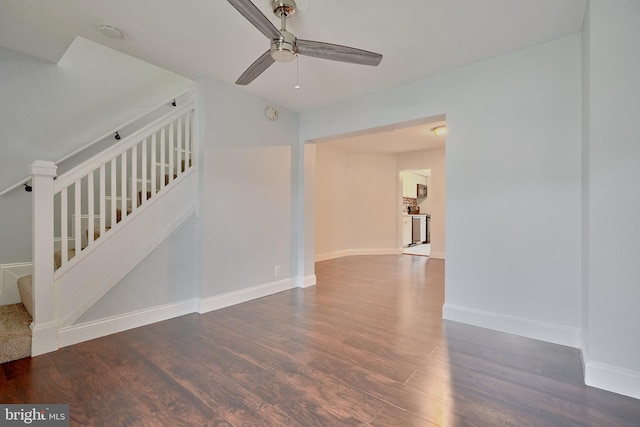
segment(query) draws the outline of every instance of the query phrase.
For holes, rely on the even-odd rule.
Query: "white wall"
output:
[[[142,310],[196,298],[198,290],[199,255],[198,234],[198,221],[194,216],[156,249],[140,264],[133,270],[117,285],[113,288],[78,320],[75,324],[82,324]]]
[[[585,207],[588,220],[587,258],[588,264],[586,311],[588,318],[586,368],[586,383],[640,398],[640,261],[640,166],[640,145],[637,140],[640,133],[640,86],[637,79],[640,73],[640,25],[640,3],[626,0],[591,0],[585,29],[589,50],[585,72],[589,79],[585,93],[587,97],[585,106],[586,128],[585,148],[588,152],[588,202]]]
[[[398,230],[399,215],[396,156],[391,154],[346,152],[331,145],[320,143],[316,145],[315,208],[315,260],[323,260],[353,254],[371,254],[396,253],[401,244],[398,240]]]
[[[315,255],[317,260],[334,256],[330,254],[345,254],[350,248],[350,218],[359,217],[353,203],[350,203],[350,188],[348,168],[349,162],[349,154],[345,151],[328,144],[315,144],[316,149],[315,178]]]
[[[55,161],[70,153],[190,86],[190,80],[82,38],[76,38],[58,64],[51,64],[0,46],[0,93],[3,101],[0,107],[0,143],[4,152],[0,158],[0,191],[27,177],[31,163],[36,159]],[[0,198],[0,264],[29,261],[31,257],[30,195],[21,189]]]
[[[301,141],[314,139],[446,113],[449,130],[446,157],[446,317],[551,341],[577,346],[580,323],[581,278],[580,273],[580,240],[581,64],[581,35],[574,35],[428,79],[301,114]],[[312,235],[314,226],[308,223],[304,233]]]
[[[430,169],[431,173],[428,197],[429,205],[429,209],[425,210],[421,207],[421,212],[430,213],[431,217],[431,257],[445,259],[445,235],[446,213],[446,148],[427,150],[397,154],[397,164],[398,170],[419,169]]]
[[[292,176],[292,146],[297,142],[298,128],[298,115],[279,107],[280,117],[276,122],[265,118],[265,110],[269,103],[238,88],[204,77],[200,82],[205,104],[203,150],[203,171],[201,209],[202,221],[202,272],[201,297],[207,298],[290,278],[292,274],[291,236]],[[274,269],[276,265],[280,265],[280,276],[275,278]]]
[[[374,253],[394,253],[402,245],[397,232],[400,219],[398,177],[395,155],[376,153],[350,153],[348,166],[349,204],[343,208],[350,216],[350,249]]]
[[[579,343],[581,275],[580,255],[581,235],[581,160],[581,55],[580,37],[577,35],[519,52],[455,73],[462,77],[455,105],[447,116],[449,133],[447,143],[447,278],[446,299],[451,317],[470,320],[481,324],[577,347]]]

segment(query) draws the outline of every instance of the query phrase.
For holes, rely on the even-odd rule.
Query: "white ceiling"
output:
[[[440,73],[577,32],[581,30],[586,0],[410,0],[402,2],[383,0],[303,0],[304,12],[289,20],[288,29],[301,38],[351,46],[384,54],[379,67],[362,66],[299,56],[300,89],[295,91],[296,63],[276,63],[244,89],[271,102],[296,111],[302,111],[330,104]],[[58,61],[73,39],[78,35],[191,78],[207,75],[232,85],[243,71],[269,47],[269,41],[226,1],[180,0],[0,0],[0,45],[54,62]],[[114,40],[99,34],[96,27],[104,22],[122,29],[124,39]],[[270,0],[253,1],[278,28],[278,19],[270,12]]]

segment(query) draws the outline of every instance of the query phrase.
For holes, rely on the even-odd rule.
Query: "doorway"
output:
[[[313,175],[312,189],[308,187],[314,219],[313,232],[314,262],[350,255],[401,254],[404,249],[402,238],[402,189],[399,185],[399,171],[429,169],[431,182],[427,199],[432,208],[429,235],[429,257],[444,258],[444,198],[445,146],[446,136],[433,134],[433,128],[445,124],[445,116],[441,115],[382,127],[345,135],[341,135],[308,141],[314,145]],[[367,175],[366,180],[357,174],[362,169]]]
[[[399,175],[400,191],[402,195],[401,204],[399,208],[402,212],[401,220],[402,236],[402,253],[406,255],[421,256],[430,257],[430,241],[431,199],[429,196],[429,191],[432,187],[431,176],[431,169],[426,168],[420,169],[399,170]]]

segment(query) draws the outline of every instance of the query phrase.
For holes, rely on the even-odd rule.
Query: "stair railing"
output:
[[[57,325],[55,317],[55,278],[79,261],[140,209],[144,209],[151,199],[170,187],[194,166],[194,123],[195,101],[190,100],[163,117],[147,125],[100,153],[56,178],[56,165],[51,162],[37,161],[32,165],[33,207],[33,240],[34,292],[33,354],[40,354],[57,349],[57,344],[50,340],[57,336]]]
[[[104,134],[83,146],[55,161],[55,165],[59,165],[70,160],[77,156],[82,154],[93,147],[100,144],[107,139],[118,133],[131,127],[139,127],[138,123],[145,121],[146,118],[159,111],[162,107],[166,106],[170,103],[175,106],[176,100],[192,95],[192,88],[188,88],[184,90],[159,104],[155,105],[114,129]],[[29,184],[30,178],[26,177],[1,191],[0,196],[5,195],[16,189]]]

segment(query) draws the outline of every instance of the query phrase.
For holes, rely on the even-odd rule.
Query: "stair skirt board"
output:
[[[31,355],[31,330],[29,326],[32,319],[22,303],[0,306],[0,363],[4,363],[32,356]]]
[[[64,347],[105,336],[181,316],[194,313],[202,314],[291,289],[295,287],[291,278],[278,281],[203,299],[194,298],[172,303],[98,320],[66,327],[60,329],[58,334],[59,346]]]
[[[152,251],[196,213],[195,195],[197,180],[197,175],[189,171],[179,181],[175,181],[178,185],[169,188],[162,197],[152,198],[146,206],[157,205],[154,209],[140,209],[138,213],[122,223],[121,232],[108,233],[103,242],[87,252],[82,261],[62,267],[56,274],[56,287],[59,296],[65,296],[56,298],[56,316],[61,327],[70,326],[134,268],[148,256]],[[122,254],[122,248],[131,248],[130,241],[141,242],[135,248],[135,252],[126,255]],[[88,295],[84,286],[87,280],[95,284],[92,295]],[[120,265],[119,271],[115,271],[112,265]],[[160,228],[158,224],[165,224]]]

